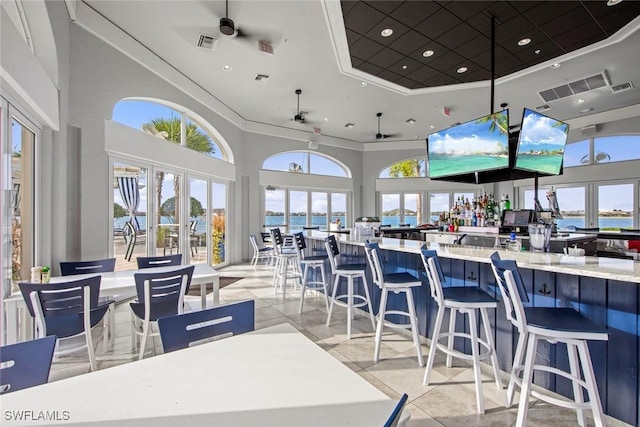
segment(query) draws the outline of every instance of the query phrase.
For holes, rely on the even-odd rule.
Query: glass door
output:
[[[203,263],[207,263],[207,216],[211,214],[208,201],[208,182],[202,179],[190,178],[189,183],[189,193],[190,195],[188,236],[190,252],[191,264]]]
[[[148,229],[149,225],[147,207],[147,169],[143,167],[116,161],[113,165],[113,221],[112,225],[113,247],[113,255],[116,259],[116,271],[137,269],[136,257],[148,255]]]
[[[211,235],[212,259],[211,264],[215,266],[226,262],[227,242],[226,238],[227,232],[227,220],[226,216],[227,202],[227,184],[214,182],[211,187],[212,191]]]
[[[154,208],[153,227],[155,231],[155,246],[154,255],[161,256],[173,254],[184,253],[179,244],[182,240],[183,221],[188,221],[188,218],[182,218],[181,193],[181,176],[172,172],[160,169],[156,169],[154,174],[155,184],[155,191],[153,204]]]

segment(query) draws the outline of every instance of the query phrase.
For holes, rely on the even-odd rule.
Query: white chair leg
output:
[[[568,342],[566,343],[571,375],[575,378],[581,378],[579,367],[578,356],[575,345]],[[572,385],[574,397],[574,401],[579,404],[584,403],[583,387],[575,380],[572,380]],[[581,427],[586,426],[585,421],[584,410],[580,408],[576,408],[578,423]]]
[[[144,323],[143,321],[143,328],[141,341],[140,346],[139,356],[138,360],[142,360],[144,356],[145,346],[146,348],[146,342],[148,334],[149,323],[145,321]]]
[[[327,286],[327,282],[325,272],[324,263],[320,265],[320,269],[324,293],[325,304],[328,312],[329,309],[329,295]]]
[[[332,295],[329,307],[329,309],[327,317],[327,321],[326,326],[329,327],[333,308],[336,295],[338,287],[339,279],[340,276],[336,275],[334,282],[333,287]]]
[[[491,330],[488,315],[486,308],[480,308],[481,320],[483,324],[483,328],[486,336],[486,341],[489,346],[491,351],[491,355],[490,357],[496,383],[497,388],[501,391],[503,387],[500,375],[498,361],[495,348],[495,344]]]
[[[471,340],[471,349],[474,372],[474,376],[476,392],[477,408],[478,413],[484,414],[484,405],[482,383],[479,354],[477,328],[476,310],[468,310],[469,321],[469,325]]]
[[[447,346],[450,351],[452,351],[454,346],[454,336],[456,325],[455,326],[456,320],[457,308],[450,308],[449,331],[448,342]],[[447,354],[446,361],[446,367],[451,369],[452,365],[452,361],[453,357],[449,354]]]
[[[93,345],[93,340],[91,330],[90,328],[89,330],[85,332],[86,343],[87,347],[91,370],[93,372],[97,371],[97,367],[94,348]]]
[[[353,275],[348,275],[347,280],[348,278],[347,289],[347,339],[351,339],[351,328],[353,312]]]
[[[444,306],[439,306],[438,309],[434,326],[430,349],[424,376],[423,381],[423,385],[428,385],[430,380],[430,376],[433,364],[435,358],[440,331],[445,312]]]
[[[302,314],[304,301],[305,293],[307,287],[306,285],[307,281],[307,277],[309,266],[308,264],[304,264],[304,270],[302,280],[302,285],[300,301],[299,309],[299,313]]]
[[[378,317],[378,321],[376,330],[375,343],[374,358],[374,362],[378,362],[383,329],[385,318],[386,307],[388,292],[386,288],[383,288],[382,290],[380,303]]]
[[[587,341],[581,340],[577,345],[580,356],[580,360],[583,370],[584,378],[587,385],[587,390],[592,409],[595,425],[597,427],[605,427],[602,406],[594,372]]]
[[[361,277],[362,279],[362,284],[364,288],[364,291],[369,312],[369,316],[371,321],[373,331],[376,328],[375,321],[372,308],[370,294],[368,288],[368,284],[366,279],[366,275],[363,274]]]
[[[421,350],[421,346],[418,335],[417,317],[415,312],[415,308],[413,298],[412,291],[410,288],[405,291],[407,300],[408,310],[410,317],[411,326],[413,339],[416,349],[419,366],[422,367],[423,365],[423,359]]]
[[[528,337],[527,333],[520,333],[518,339],[516,350],[508,386],[507,393],[506,407],[510,408],[513,402],[515,391],[516,380],[519,374],[519,372],[523,367],[523,359],[526,348],[527,338]]]
[[[524,366],[521,391],[517,416],[516,425],[518,427],[525,427],[527,423],[528,409],[529,400],[531,389],[535,360],[536,351],[538,339],[537,335],[529,333]]]
[[[137,318],[133,312],[134,311],[130,311],[131,319],[131,349],[135,351],[137,344],[137,328],[136,324]]]

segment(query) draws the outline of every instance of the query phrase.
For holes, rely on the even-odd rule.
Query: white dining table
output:
[[[383,426],[397,403],[318,346],[289,324],[285,323],[252,332],[46,384],[0,396],[3,426],[29,425],[190,426],[242,427],[295,426],[359,426],[368,427]],[[16,421],[17,416],[24,415],[24,410],[35,416],[46,411],[65,420],[49,423],[45,421]],[[405,409],[399,425],[404,425],[411,415]]]
[[[102,278],[100,288],[100,297],[113,297],[117,295],[129,295],[133,298],[136,294],[134,274],[140,272],[156,272],[167,271],[178,267],[157,267],[140,270],[131,270],[69,276],[58,276],[50,278],[52,283],[78,279],[99,274]],[[32,331],[32,320],[29,314],[22,294],[18,291],[5,298],[4,303],[6,314],[6,345],[29,339]],[[213,305],[219,305],[219,273],[211,266],[204,264],[194,264],[195,268],[190,287],[200,286],[201,308],[206,308],[207,284],[213,284]]]

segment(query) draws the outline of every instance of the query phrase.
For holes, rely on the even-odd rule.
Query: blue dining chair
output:
[[[248,300],[240,302],[217,306],[205,310],[175,315],[158,319],[158,325],[164,351],[169,352],[185,348],[199,341],[241,334],[255,330],[255,301]]]
[[[116,258],[109,258],[107,259],[103,259],[87,261],[68,261],[60,262],[61,275],[66,276],[82,274],[91,274],[107,272],[113,272],[115,269]]]
[[[77,344],[77,340],[64,348],[58,345],[57,354],[65,354],[77,351],[86,347],[88,352],[92,371],[97,370],[94,349],[92,331],[106,316],[102,329],[109,330],[108,313],[111,303],[99,303],[101,276],[92,276],[86,278],[51,284],[45,284],[24,282],[18,283],[30,314],[35,320],[35,328],[37,338],[56,335],[59,341],[78,337],[84,335],[85,339],[83,344]],[[103,330],[99,338],[104,338]]]
[[[143,358],[148,335],[159,335],[150,331],[152,322],[156,323],[159,318],[183,313],[184,295],[188,292],[195,267],[192,265],[167,271],[134,274],[137,296],[137,301],[130,303],[132,316],[132,348],[137,344],[137,337],[141,337],[139,359]]]
[[[143,269],[148,268],[170,266],[178,266],[182,264],[182,254],[176,254],[172,255],[158,256],[141,257],[137,257],[137,261],[138,269]]]
[[[0,394],[4,394],[47,383],[56,343],[56,336],[49,336],[44,338],[27,341],[0,347]]]
[[[396,427],[401,417],[401,415],[408,398],[408,394],[404,393],[399,400],[387,421],[385,422],[384,427]]]

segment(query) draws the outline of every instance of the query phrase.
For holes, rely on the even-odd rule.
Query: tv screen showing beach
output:
[[[525,108],[519,138],[515,164],[515,168],[547,174],[558,175],[562,167],[564,152],[569,130],[569,125]]]
[[[507,110],[499,112],[434,133],[428,136],[427,143],[429,178],[436,178],[504,168],[509,168],[508,135],[509,118]]]

